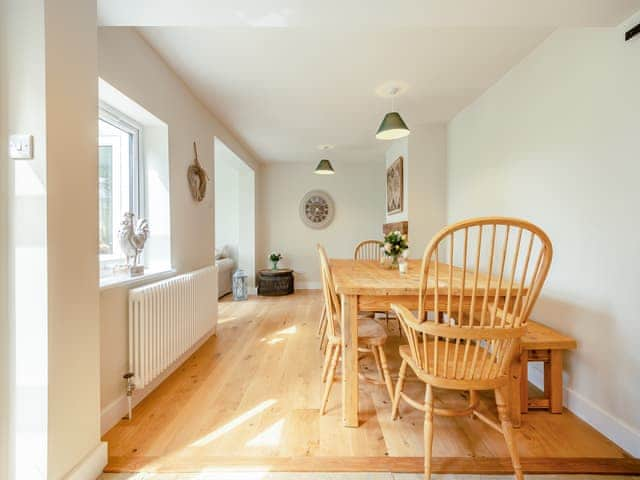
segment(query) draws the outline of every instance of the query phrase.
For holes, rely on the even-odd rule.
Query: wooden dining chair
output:
[[[382,245],[380,241],[376,240],[366,240],[359,243],[354,250],[354,260],[366,260],[379,262],[382,254],[381,249]],[[326,309],[323,305],[318,325],[318,334],[320,338],[320,348],[324,350],[326,347],[326,342],[327,320]],[[380,313],[384,314],[388,325],[389,316],[389,312],[371,312],[370,316],[371,318],[375,317],[375,313]]]
[[[320,414],[324,415],[332,386],[336,379],[336,369],[342,353],[341,330],[340,326],[341,312],[341,305],[334,286],[333,278],[327,255],[323,247],[318,244],[318,252],[320,257],[323,294],[325,307],[324,311],[327,318],[327,346],[322,373],[322,380],[326,385],[322,396]],[[385,386],[391,400],[393,399],[393,387],[383,346],[387,339],[387,335],[383,327],[373,319],[367,318],[358,318],[358,352],[372,355],[378,372],[378,380],[373,379],[367,376],[361,375],[362,379],[368,382]]]
[[[392,419],[398,418],[400,398],[413,407],[424,411],[425,479],[430,479],[433,436],[433,415],[454,416],[473,415],[503,434],[505,439],[517,479],[524,479],[512,429],[508,386],[511,363],[519,349],[520,338],[525,334],[528,317],[538,298],[548,272],[552,257],[552,246],[548,237],[540,228],[523,220],[496,217],[466,220],[444,228],[432,240],[426,248],[422,262],[418,317],[403,306],[393,304],[409,343],[400,347],[401,365],[392,407]],[[434,388],[469,391],[469,406],[462,410],[434,407]],[[426,386],[424,402],[412,399],[402,391],[408,366]],[[478,391],[494,390],[499,423],[478,411]]]
[[[375,261],[379,262],[381,258],[382,252],[382,243],[377,240],[366,240],[357,244],[354,251],[354,260],[366,260]]]
[[[365,240],[356,245],[354,252],[354,260],[359,261],[371,261],[380,262],[382,255],[382,242],[375,240]],[[384,314],[388,329],[389,325],[389,321],[391,318],[388,311],[381,311],[379,312],[368,312],[367,316],[374,318],[376,314]],[[393,319],[396,316],[392,312]]]

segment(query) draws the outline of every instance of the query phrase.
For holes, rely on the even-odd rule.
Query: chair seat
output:
[[[387,339],[387,334],[383,326],[373,319],[360,316],[358,319],[358,340],[359,344],[368,346],[377,345],[383,345]],[[336,335],[329,335],[329,342],[336,344],[341,343],[341,337]]]
[[[417,376],[423,381],[437,387],[464,390],[487,390],[496,388],[507,383],[508,379],[507,375],[489,378],[476,378],[480,376],[479,368],[485,349],[481,348],[478,352],[475,368],[473,362],[475,344],[469,347],[466,361],[463,361],[465,344],[461,342],[458,347],[456,371],[454,376],[455,342],[449,342],[447,361],[447,368],[445,376],[445,343],[442,339],[438,343],[438,360],[437,371],[434,372],[433,365],[435,342],[428,342],[427,349],[427,369],[422,369],[415,361],[408,344],[398,347],[401,358],[405,360]],[[484,369],[488,369],[490,364],[496,366],[495,362],[491,362],[489,352]],[[419,343],[419,354],[422,361],[424,355],[423,344]],[[475,369],[475,373],[472,377],[472,369]]]
[[[375,320],[368,318],[360,318],[358,324],[358,342],[369,345],[381,345],[385,343],[387,338],[387,334],[383,326]]]

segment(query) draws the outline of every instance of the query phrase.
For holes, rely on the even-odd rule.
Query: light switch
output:
[[[26,134],[16,134],[10,135],[9,142],[9,157],[12,159],[33,159],[33,136]]]

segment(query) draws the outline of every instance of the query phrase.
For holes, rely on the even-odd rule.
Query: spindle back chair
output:
[[[336,337],[340,335],[339,324],[341,316],[341,304],[336,292],[326,251],[323,246],[319,245],[317,247],[320,259],[321,267],[321,275],[324,304],[324,312],[326,324],[326,333],[328,337]]]
[[[322,381],[326,383],[321,402],[320,413],[324,415],[332,384],[336,379],[335,374],[338,362],[342,354],[341,330],[340,326],[341,318],[341,303],[336,291],[329,261],[325,249],[319,244],[317,247],[320,258],[326,328],[327,348],[325,354],[325,359],[322,372]],[[390,398],[393,399],[393,388],[385,353],[383,348],[387,338],[385,331],[375,320],[367,318],[360,318],[358,325],[358,352],[372,355],[378,372],[377,380],[362,375],[363,380],[376,384],[385,386]]]
[[[510,367],[519,346],[519,338],[526,333],[527,320],[544,284],[552,260],[552,245],[546,234],[538,227],[524,220],[500,217],[489,217],[466,220],[444,228],[429,243],[423,257],[420,284],[419,308],[417,317],[403,306],[393,305],[409,344],[400,348],[402,362],[392,408],[392,417],[397,417],[400,397],[414,407],[425,411],[425,478],[430,478],[430,464],[433,427],[432,414],[452,416],[473,414],[504,434],[509,449],[517,479],[523,478],[508,412],[509,396],[507,390]],[[470,391],[469,407],[460,411],[433,407],[433,387]],[[407,365],[427,386],[424,404],[420,404],[402,392]],[[495,390],[500,426],[476,410],[478,390]],[[428,277],[445,280],[440,283]]]
[[[382,249],[383,243],[377,240],[364,240],[355,247],[354,254],[354,260],[359,261],[371,261],[380,262],[383,254]],[[390,318],[395,317],[392,312],[391,317],[388,311],[380,311],[376,312],[368,312],[366,315],[374,319],[376,314],[384,314],[388,329],[389,323]]]
[[[382,244],[379,240],[366,240],[361,242],[355,247],[354,254],[354,260],[366,260],[375,261],[379,262],[382,254],[381,252]]]

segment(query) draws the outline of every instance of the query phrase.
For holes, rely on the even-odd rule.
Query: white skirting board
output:
[[[640,432],[616,417],[607,412],[593,402],[574,390],[563,386],[563,404],[567,408],[574,414],[589,424],[634,457],[640,457]],[[544,377],[543,370],[540,365],[530,364],[528,370],[529,381],[539,389],[543,389],[544,383]],[[567,382],[563,381],[563,385]]]
[[[310,281],[309,282],[303,281],[296,281],[295,284],[295,289],[298,290],[320,290],[321,286],[320,282],[316,282]]]
[[[148,385],[143,389],[134,391],[132,402],[133,408],[139,403],[179,367],[191,355],[205,342],[215,333],[215,328],[206,334],[187,351],[162,374],[157,377]],[[103,435],[119,422],[120,420],[128,414],[128,404],[126,395],[123,395],[105,407],[101,412],[101,435]],[[125,385],[125,381],[123,379],[123,389]]]
[[[100,442],[74,469],[65,476],[65,480],[95,480],[100,477],[108,461],[108,449],[107,442]]]

